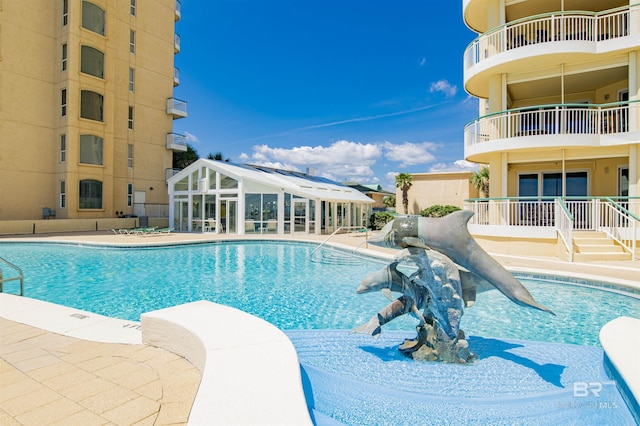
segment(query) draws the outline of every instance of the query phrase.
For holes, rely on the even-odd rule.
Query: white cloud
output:
[[[382,155],[382,149],[379,145],[354,142],[340,140],[326,147],[322,146],[302,146],[290,148],[276,148],[265,145],[255,145],[251,154],[242,153],[240,157],[241,161],[254,164],[290,170],[305,170],[309,167],[314,169],[318,175],[337,181],[370,181],[375,179],[374,172],[371,168]]]
[[[457,92],[457,86],[453,85],[453,86],[446,80],[439,80],[439,81],[432,83],[429,89],[429,93],[439,92],[443,92],[447,98],[455,96]]]
[[[186,138],[188,144],[189,143],[200,143],[200,141],[197,136],[189,132],[184,131],[186,132],[183,133]]]
[[[437,150],[437,145],[430,142],[417,143],[405,142],[401,144],[394,144],[386,141],[383,145],[386,151],[386,152],[384,157],[392,161],[400,162],[399,167],[405,167],[433,162],[435,158],[431,151]]]
[[[435,164],[430,167],[429,172],[444,172],[467,171],[477,171],[480,166],[479,164],[470,162],[465,160],[457,160],[452,163],[439,163]]]

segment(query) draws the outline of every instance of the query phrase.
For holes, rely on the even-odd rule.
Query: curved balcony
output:
[[[467,124],[464,131],[465,157],[472,161],[482,160],[482,154],[522,149],[555,148],[577,146],[609,146],[628,143],[638,139],[638,112],[640,112],[640,101],[632,101],[597,105],[577,104],[545,105],[508,110],[483,116]]]
[[[492,73],[506,71],[499,68],[491,68],[521,60],[523,69],[530,68],[532,60],[538,62],[543,55],[562,55],[566,58],[566,54],[584,55],[635,48],[637,41],[631,40],[629,36],[637,33],[637,23],[640,4],[613,9],[599,13],[574,11],[543,14],[525,18],[505,24],[479,36],[466,48],[464,55],[464,80],[470,93],[482,97],[477,91],[486,88],[485,84],[472,81],[473,77],[490,68]]]

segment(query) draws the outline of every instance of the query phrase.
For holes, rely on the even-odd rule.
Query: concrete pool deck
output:
[[[200,370],[184,358],[164,349],[141,343],[136,337],[122,340],[112,335],[139,335],[137,324],[124,321],[112,323],[107,319],[97,319],[92,326],[54,325],[42,304],[32,307],[17,307],[15,301],[2,297],[0,303],[0,424],[186,424],[202,378]],[[506,268],[515,271],[533,271],[611,281],[640,290],[640,262],[613,262],[567,263],[554,258],[525,258],[491,253]],[[116,235],[103,232],[59,234],[4,238],[0,241],[59,241],[121,245],[154,245],[214,241],[225,239],[292,239],[278,236],[238,236],[231,238],[209,234],[172,233],[150,236]],[[370,246],[365,248],[365,237],[361,233],[333,236],[332,244],[391,257],[397,251]],[[324,241],[326,236],[311,236],[298,238],[302,240]],[[636,366],[635,377],[631,387],[638,388]],[[73,321],[87,321],[71,314]],[[637,353],[626,356],[636,359]],[[103,340],[97,343],[89,338]]]

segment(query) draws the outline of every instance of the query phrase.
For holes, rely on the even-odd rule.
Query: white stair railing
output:
[[[560,237],[568,252],[570,262],[573,262],[573,240],[574,218],[564,202],[560,199],[554,199],[555,213],[555,220],[556,228]]]
[[[626,250],[631,253],[632,259],[636,259],[637,237],[637,233],[639,218],[633,214],[623,206],[609,198],[595,200],[595,208],[597,220],[595,222],[598,231],[604,232],[609,237],[617,242]]]

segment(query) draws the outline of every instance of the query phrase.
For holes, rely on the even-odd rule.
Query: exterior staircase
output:
[[[611,261],[632,260],[632,256],[630,252],[625,251],[623,247],[615,241],[606,236],[604,232],[588,231],[573,231],[574,262],[604,261]]]

